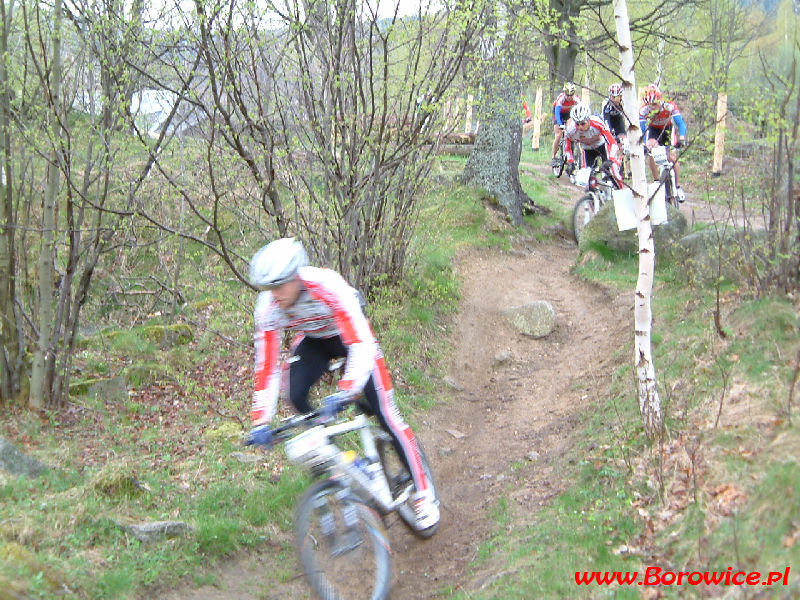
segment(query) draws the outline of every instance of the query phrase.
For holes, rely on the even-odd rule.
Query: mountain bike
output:
[[[555,177],[559,178],[563,172],[567,160],[565,154],[565,138],[566,140],[565,126],[561,126],[562,136],[551,165],[552,170]]]
[[[577,201],[573,210],[572,221],[574,238],[577,244],[585,227],[607,201],[611,200],[613,192],[618,186],[611,173],[611,162],[605,160],[598,169],[595,162],[591,167],[587,167],[576,172],[576,182],[584,182],[586,194]]]
[[[675,175],[673,165],[669,158],[669,152],[667,146],[657,145],[648,151],[655,163],[659,173],[659,182],[664,187],[665,199],[666,203],[677,209],[679,208],[679,199],[676,192],[676,186]]]
[[[558,178],[563,172],[567,163],[567,158],[565,153],[566,135],[566,126],[561,126],[562,132],[562,136],[551,166],[554,176]],[[581,158],[582,152],[578,151],[573,153],[576,167],[580,167],[581,163]],[[572,177],[570,174],[570,178],[572,182]]]
[[[382,600],[388,597],[391,586],[391,550],[383,519],[393,511],[418,537],[428,538],[435,534],[438,525],[422,530],[418,529],[413,502],[415,488],[411,475],[400,458],[391,436],[380,428],[372,425],[358,402],[353,402],[352,416],[332,421],[323,417],[319,411],[287,418],[273,432],[276,440],[284,442],[287,458],[292,462],[306,467],[317,481],[308,488],[298,505],[295,524],[295,541],[301,563],[311,586],[321,599],[342,600]],[[435,483],[428,459],[420,445],[421,464],[430,488],[438,502]],[[356,444],[352,436],[342,437],[355,431],[361,444]],[[344,450],[345,444],[359,449]]]

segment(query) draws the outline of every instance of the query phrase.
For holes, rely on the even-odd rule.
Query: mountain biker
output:
[[[574,167],[573,144],[580,143],[583,153],[585,165],[592,165],[599,156],[603,162],[611,161],[612,165],[611,170],[618,187],[622,188],[622,181],[619,171],[619,156],[618,147],[612,133],[601,119],[592,115],[589,106],[580,102],[573,107],[570,114],[571,122],[566,130],[565,153],[567,157],[568,168],[572,171]]]
[[[601,113],[604,121],[620,146],[625,156],[629,155],[629,147],[627,137],[626,117],[624,112],[622,96],[623,92],[622,85],[618,83],[614,83],[609,86],[607,99],[604,101]],[[630,170],[629,164],[627,169]],[[630,176],[629,172],[626,176]]]
[[[569,81],[565,83],[563,90],[557,97],[553,104],[553,114],[554,140],[552,149],[551,166],[558,166],[555,157],[572,107],[577,104],[580,100],[576,93],[575,84]]]
[[[649,85],[645,91],[639,113],[640,125],[644,138],[644,142],[647,149],[651,149],[658,145],[671,146],[675,148],[679,148],[686,144],[687,128],[679,109],[675,103],[663,100],[662,94],[656,85]],[[673,166],[676,188],[675,192],[679,202],[685,202],[685,194],[679,184],[679,167],[676,153],[670,149],[668,153],[668,157]],[[655,162],[651,155],[649,161],[651,172],[654,179],[658,179],[659,175]],[[677,125],[678,132],[677,141],[675,134],[674,125]]]
[[[422,468],[418,446],[413,432],[403,420],[394,401],[391,378],[375,336],[359,302],[360,294],[337,273],[329,269],[307,266],[307,256],[302,244],[293,238],[280,238],[263,247],[251,258],[249,275],[250,283],[260,290],[255,307],[255,382],[251,413],[253,426],[246,443],[271,446],[275,439],[269,424],[275,414],[280,390],[287,394],[292,405],[300,413],[313,412],[308,400],[310,388],[326,373],[330,359],[346,358],[344,374],[338,384],[339,391],[326,399],[322,412],[331,417],[345,404],[363,394],[368,404],[367,411],[377,417],[383,429],[393,437],[395,445],[411,474],[416,487],[415,508],[418,526],[422,530],[432,527],[439,521],[439,509]],[[281,333],[285,328],[297,334],[292,342],[289,356],[280,368]]]
[[[615,83],[609,86],[608,95],[602,106],[602,116],[604,121],[614,137],[620,142],[626,139],[626,130],[627,130],[622,98],[622,87],[620,83]]]

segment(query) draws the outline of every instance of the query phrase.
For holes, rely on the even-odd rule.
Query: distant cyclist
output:
[[[555,158],[563,133],[563,129],[566,127],[572,107],[580,102],[580,98],[575,94],[576,90],[574,83],[570,82],[566,82],[562,91],[557,97],[553,103],[553,116],[554,140],[552,149],[551,166],[557,166],[557,162]]]
[[[622,84],[616,83],[609,86],[607,99],[603,102],[602,115],[604,121],[621,148],[624,155],[628,157],[629,151],[629,147],[627,137],[627,120],[624,113]],[[631,176],[628,172],[627,176]]]
[[[626,139],[626,133],[627,129],[622,97],[622,87],[620,83],[615,83],[609,86],[607,99],[604,102],[602,108],[602,116],[604,121],[614,137],[620,142]]]
[[[279,392],[283,390],[297,411],[307,414],[313,410],[308,400],[310,388],[323,376],[331,359],[346,358],[345,371],[338,384],[339,392],[327,398],[322,410],[332,417],[341,406],[363,394],[369,413],[377,417],[383,429],[393,437],[397,450],[411,473],[417,491],[414,500],[419,529],[428,529],[438,524],[440,512],[423,470],[418,446],[413,431],[404,421],[394,401],[392,382],[380,348],[359,302],[359,294],[337,273],[332,270],[307,266],[307,255],[301,243],[293,238],[283,238],[274,241],[259,250],[250,261],[250,283],[260,290],[255,307],[255,387],[252,404],[252,428],[247,443],[269,446],[275,441],[269,423],[275,414]],[[285,329],[295,333],[288,358],[280,364],[282,333]]]
[[[680,149],[686,142],[687,128],[678,106],[673,102],[663,100],[662,94],[657,86],[651,85],[646,88],[639,114],[640,124],[647,149],[653,149],[657,144]],[[680,186],[679,179],[679,167],[676,153],[670,149],[668,153],[668,158],[673,165],[676,188],[676,195],[680,203],[685,201],[685,194]],[[658,179],[659,175],[655,162],[651,156],[649,160],[650,168],[654,179]],[[677,136],[675,131],[677,125]]]
[[[612,165],[611,172],[619,188],[623,185],[619,170],[619,150],[613,135],[603,121],[598,117],[591,115],[590,107],[580,102],[571,109],[571,121],[566,130],[565,152],[570,171],[574,165],[573,144],[579,143],[583,153],[585,165],[592,165],[599,157],[602,162],[611,161]]]

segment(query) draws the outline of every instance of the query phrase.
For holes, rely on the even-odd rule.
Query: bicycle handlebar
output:
[[[275,443],[283,442],[292,437],[292,431],[302,427],[312,427],[316,425],[330,424],[332,421],[322,416],[322,408],[318,408],[308,413],[294,415],[286,418],[276,427],[271,431],[274,437]],[[360,398],[356,397],[345,402],[342,410],[350,405],[354,405],[358,406]]]

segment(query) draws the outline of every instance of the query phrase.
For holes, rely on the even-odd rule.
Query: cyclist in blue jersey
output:
[[[553,116],[554,138],[551,160],[551,166],[557,166],[557,162],[555,157],[563,135],[563,131],[566,127],[572,107],[579,103],[580,99],[576,94],[576,89],[574,83],[570,82],[566,82],[562,91],[553,103]]]

